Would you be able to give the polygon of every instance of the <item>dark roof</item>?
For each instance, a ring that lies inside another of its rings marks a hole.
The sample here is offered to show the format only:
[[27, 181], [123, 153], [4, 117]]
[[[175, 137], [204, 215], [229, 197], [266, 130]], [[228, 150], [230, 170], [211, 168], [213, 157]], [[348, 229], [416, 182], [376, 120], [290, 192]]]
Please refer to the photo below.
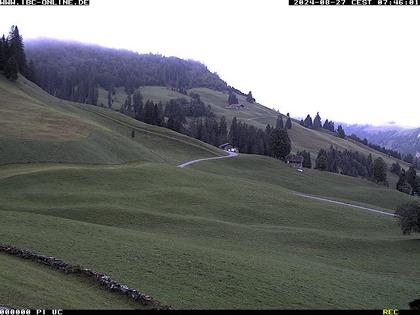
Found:
[[289, 155], [288, 157], [287, 155], [286, 161], [294, 163], [303, 163], [304, 159], [303, 156], [297, 155]]
[[232, 146], [230, 143], [227, 143], [219, 145], [219, 148], [224, 148], [229, 146], [233, 147]]

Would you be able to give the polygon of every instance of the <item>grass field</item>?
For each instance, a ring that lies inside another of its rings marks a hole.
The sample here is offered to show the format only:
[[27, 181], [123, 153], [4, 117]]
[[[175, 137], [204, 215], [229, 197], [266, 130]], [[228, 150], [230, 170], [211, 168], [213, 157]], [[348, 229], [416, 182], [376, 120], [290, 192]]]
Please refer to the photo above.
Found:
[[[37, 123], [25, 115], [26, 133], [35, 135], [28, 138], [16, 130], [0, 133], [0, 242], [36, 251], [107, 273], [113, 278], [176, 308], [354, 308], [407, 308], [409, 302], [419, 297], [420, 270], [416, 267], [420, 258], [420, 242], [416, 236], [402, 236], [394, 218], [353, 208], [302, 198], [294, 193], [299, 192], [360, 204], [390, 212], [398, 205], [412, 199], [402, 193], [359, 179], [311, 170], [300, 173], [281, 162], [266, 157], [245, 155], [230, 159], [203, 162], [184, 169], [177, 168], [176, 164], [197, 158], [221, 155], [222, 151], [201, 142], [162, 128], [146, 125], [107, 109], [62, 101], [47, 95], [30, 82], [21, 79], [15, 84], [0, 80], [0, 92], [9, 95], [8, 102], [19, 103], [30, 111], [43, 110]], [[0, 304], [18, 307], [95, 307], [118, 308], [133, 307], [129, 302], [87, 284], [77, 277], [67, 276], [34, 263], [0, 255]], [[50, 112], [54, 115], [70, 117], [89, 129], [71, 134], [72, 123], [54, 136], [56, 127], [45, 127], [43, 117]], [[149, 95], [159, 95], [159, 89], [152, 88]], [[129, 135], [134, 128], [137, 136], [132, 140]], [[19, 124], [16, 113], [9, 117]], [[3, 114], [8, 115], [13, 107], [9, 107]], [[61, 284], [51, 289], [52, 282]]]
[[[129, 118], [116, 112], [93, 106], [85, 105], [63, 101], [49, 95], [27, 80], [22, 78], [15, 84], [9, 82], [1, 76], [0, 81], [0, 94], [2, 101], [0, 109], [0, 164], [39, 162], [79, 163], [102, 164], [116, 164], [141, 160], [177, 164], [187, 159], [221, 155], [221, 151], [209, 145], [167, 129], [148, 125]], [[131, 136], [132, 129], [136, 131], [137, 135], [133, 140]]]
[[[328, 149], [332, 145], [340, 150], [346, 150], [357, 151], [366, 156], [372, 154], [373, 158], [382, 157], [390, 167], [396, 161], [394, 158], [372, 149], [364, 145], [352, 140], [345, 140], [337, 137], [332, 133], [324, 130], [318, 131], [312, 130], [301, 126], [297, 121], [293, 121], [293, 128], [288, 131], [292, 142], [292, 151], [296, 153], [298, 151], [306, 150], [312, 153], [312, 157], [314, 160], [320, 148]], [[246, 101], [245, 97], [237, 94], [239, 103], [245, 105], [244, 109], [238, 110], [230, 109], [226, 107], [227, 104], [228, 94], [206, 88], [195, 88], [188, 91], [199, 94], [203, 102], [211, 106], [217, 117], [225, 116], [229, 125], [232, 119], [236, 117], [245, 123], [250, 124], [265, 130], [266, 124], [275, 125], [278, 113], [258, 103], [251, 104]], [[155, 102], [161, 102], [164, 104], [171, 99], [180, 98], [189, 98], [189, 97], [173, 91], [166, 87], [147, 86], [140, 88], [145, 100], [151, 99]], [[117, 88], [114, 98], [116, 101], [115, 109], [119, 109], [121, 105], [118, 100], [124, 101], [127, 96], [123, 88]], [[389, 181], [391, 186], [395, 186], [398, 179], [394, 174], [388, 172]], [[409, 165], [402, 161], [398, 162], [408, 170]], [[101, 93], [104, 97], [108, 97], [104, 89]], [[294, 113], [290, 113], [292, 117]]]
[[52, 308], [78, 309], [82, 308], [95, 309], [126, 309], [141, 308], [140, 304], [134, 303], [126, 297], [111, 293], [89, 281], [76, 275], [68, 275], [33, 262], [14, 257], [4, 254], [0, 254], [0, 280], [2, 285], [0, 287], [0, 302], [3, 303], [7, 302], [7, 307], [14, 307], [34, 309], [48, 306]]

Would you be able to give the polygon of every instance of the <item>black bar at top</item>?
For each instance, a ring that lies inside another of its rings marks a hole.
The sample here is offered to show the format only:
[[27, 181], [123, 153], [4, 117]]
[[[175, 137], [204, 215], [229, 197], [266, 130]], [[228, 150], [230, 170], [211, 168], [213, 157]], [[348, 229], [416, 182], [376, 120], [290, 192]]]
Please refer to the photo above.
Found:
[[289, 0], [289, 5], [292, 6], [420, 6], [420, 0]]
[[4, 5], [15, 6], [52, 6], [50, 5], [57, 6], [88, 6], [90, 2], [90, 0], [0, 0], [0, 6], [6, 6]]

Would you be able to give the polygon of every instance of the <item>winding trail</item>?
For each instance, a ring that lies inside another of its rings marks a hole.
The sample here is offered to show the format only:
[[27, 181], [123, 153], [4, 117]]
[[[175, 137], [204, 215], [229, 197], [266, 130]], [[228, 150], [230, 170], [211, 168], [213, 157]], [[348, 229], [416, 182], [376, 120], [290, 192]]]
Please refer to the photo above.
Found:
[[193, 164], [204, 161], [220, 159], [230, 158], [238, 156], [238, 153], [232, 152], [228, 152], [227, 151], [228, 155], [219, 157], [215, 157], [199, 159], [190, 161], [187, 162], [179, 165], [176, 167], [183, 168], [192, 164]]
[[[379, 214], [394, 217], [398, 217], [395, 214], [371, 208], [365, 207], [344, 202], [337, 201], [320, 197], [313, 196], [305, 194], [299, 193], [294, 193], [294, 195], [310, 199], [326, 202], [345, 206], [360, 209]], [[232, 152], [226, 152], [229, 154], [226, 156], [206, 158], [205, 158], [194, 160], [178, 165], [179, 168], [183, 168], [192, 164], [210, 160], [214, 160], [221, 159], [230, 158], [238, 156], [238, 153]]]
[[378, 210], [371, 208], [360, 206], [348, 203], [337, 201], [319, 197], [312, 196], [304, 194], [299, 193], [295, 193], [295, 195], [307, 198], [316, 200], [321, 201], [337, 204], [360, 209], [388, 216], [397, 217], [397, 215], [391, 213]]

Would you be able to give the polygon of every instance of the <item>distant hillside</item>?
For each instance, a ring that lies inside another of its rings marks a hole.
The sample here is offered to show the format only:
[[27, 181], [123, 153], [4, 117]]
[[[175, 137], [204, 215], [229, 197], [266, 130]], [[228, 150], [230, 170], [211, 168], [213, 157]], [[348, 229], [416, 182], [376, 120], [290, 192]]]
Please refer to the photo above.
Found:
[[398, 127], [378, 127], [367, 125], [349, 125], [345, 127], [348, 134], [353, 133], [362, 138], [366, 138], [370, 142], [386, 147], [386, 148], [399, 151], [403, 153], [420, 154], [420, 128], [410, 129], [406, 129]]
[[129, 92], [140, 86], [150, 85], [161, 86], [169, 86], [182, 91], [196, 87], [205, 87], [220, 91], [228, 90], [227, 84], [215, 73], [210, 72], [205, 65], [195, 61], [152, 54], [140, 54], [126, 50], [111, 49], [98, 46], [52, 40], [37, 40], [25, 42], [25, 47], [28, 60], [33, 61], [36, 77], [36, 83], [51, 94], [69, 100], [96, 105], [99, 87], [109, 90], [115, 87], [124, 87]]
[[[0, 164], [40, 162], [116, 164], [133, 161], [164, 162], [174, 164], [190, 159], [222, 154], [217, 148], [167, 129], [142, 123], [122, 114], [95, 106], [64, 101], [50, 95], [31, 82], [21, 76], [16, 82], [11, 82], [0, 75], [0, 99], [2, 100], [0, 108]], [[136, 138], [131, 138], [131, 133], [134, 129]]]
[[[240, 149], [242, 153], [261, 154], [268, 142], [263, 134], [268, 123], [274, 127], [279, 113], [253, 101], [249, 102], [243, 93], [229, 86], [214, 73], [210, 72], [204, 65], [196, 62], [183, 60], [173, 57], [168, 58], [156, 55], [142, 55], [124, 50], [119, 50], [75, 43], [46, 40], [26, 43], [28, 59], [34, 61], [36, 80], [40, 86], [51, 94], [62, 98], [120, 110], [126, 105], [128, 100], [134, 99], [133, 93], [140, 89], [144, 102], [150, 99], [157, 103], [162, 102], [163, 106], [169, 101], [182, 98], [190, 100], [191, 93], [198, 95], [204, 105], [210, 105], [216, 121], [207, 120], [211, 124], [204, 123], [207, 129], [216, 129], [218, 121], [225, 115], [228, 131], [233, 117], [252, 127], [243, 131], [247, 149]], [[327, 149], [331, 146], [341, 151], [356, 151], [366, 157], [370, 154], [375, 158], [381, 156], [389, 166], [397, 160], [353, 140], [340, 138], [334, 133], [324, 129], [316, 130], [306, 128], [300, 125], [298, 120], [293, 120], [293, 128], [288, 131], [292, 142], [292, 153], [305, 150], [311, 153], [313, 162], [320, 149]], [[228, 106], [229, 93], [236, 95], [239, 104], [235, 106]], [[187, 131], [185, 134], [215, 145], [221, 144], [201, 138]], [[390, 185], [394, 186], [398, 178], [389, 172]], [[185, 129], [191, 129], [191, 117], [187, 118]], [[131, 110], [128, 115], [136, 118], [135, 110]], [[99, 111], [106, 111], [97, 107], [92, 107]], [[167, 123], [171, 119], [167, 115]]]

